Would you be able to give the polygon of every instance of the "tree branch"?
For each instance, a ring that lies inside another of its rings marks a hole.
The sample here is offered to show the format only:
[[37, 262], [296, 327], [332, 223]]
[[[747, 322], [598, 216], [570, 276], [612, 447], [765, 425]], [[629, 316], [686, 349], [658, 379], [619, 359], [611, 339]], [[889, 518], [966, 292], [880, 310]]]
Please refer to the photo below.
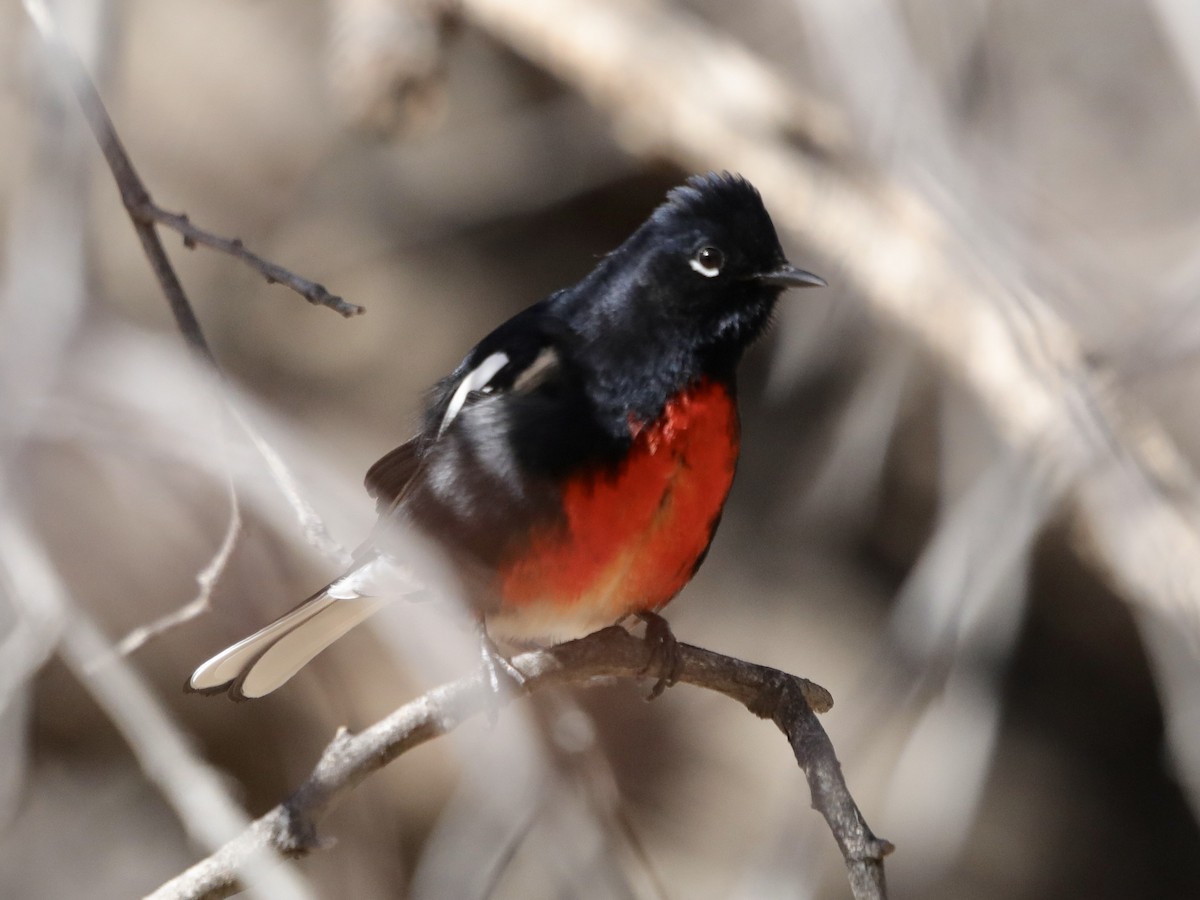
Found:
[[313, 304], [326, 306], [348, 317], [364, 312], [363, 308], [329, 292], [325, 287], [302, 277], [247, 250], [240, 239], [225, 239], [192, 225], [186, 216], [167, 212], [155, 204], [123, 145], [96, 87], [82, 63], [63, 38], [40, 0], [25, 0], [26, 9], [37, 28], [56, 68], [65, 76], [102, 151], [136, 231], [183, 335], [192, 349], [211, 362], [213, 357], [189, 302], [165, 252], [154, 225], [160, 223], [180, 232], [189, 248], [199, 244], [230, 254], [258, 271], [270, 282], [284, 284]]
[[[239, 239], [227, 240], [192, 226], [185, 216], [171, 214], [156, 206], [122, 143], [96, 87], [80, 59], [64, 39], [43, 0], [24, 0], [25, 9], [36, 27], [55, 70], [66, 79], [106, 159], [132, 223], [187, 345], [220, 379], [224, 376], [154, 226], [159, 220], [181, 231], [188, 246], [198, 242], [231, 253], [261, 271], [268, 280], [278, 281], [299, 290], [311, 302], [326, 305], [348, 316], [363, 310], [328, 292], [324, 287], [304, 279], [247, 251]], [[226, 395], [221, 397], [231, 417], [237, 422], [268, 465], [279, 488], [292, 507], [309, 544], [342, 566], [348, 563], [351, 555], [332, 538], [318, 514], [297, 491], [295, 480], [282, 459]]]
[[269, 283], [279, 283], [285, 285], [315, 305], [326, 306], [348, 318], [366, 312], [364, 308], [328, 291], [323, 285], [302, 277], [281, 266], [263, 258], [246, 248], [240, 238], [226, 239], [193, 225], [186, 214], [172, 213], [159, 207], [148, 198], [130, 210], [132, 215], [147, 222], [156, 222], [171, 228], [183, 236], [184, 245], [190, 249], [199, 244], [235, 257], [260, 272]]
[[240, 502], [235, 485], [231, 476], [228, 480], [229, 517], [224, 537], [210, 562], [196, 576], [198, 592], [193, 599], [177, 609], [147, 624], [136, 627], [117, 643], [116, 651], [119, 655], [128, 656], [152, 640], [210, 611], [213, 590], [226, 569], [242, 531], [243, 525]]
[[[74, 603], [44, 547], [22, 516], [7, 508], [0, 515], [0, 579], [15, 609], [27, 618], [55, 621], [61, 629], [57, 646], [58, 653], [126, 741], [144, 773], [174, 811], [188, 836], [207, 847], [216, 847], [246, 826], [248, 817], [231, 796], [217, 770], [201, 759], [190, 741], [134, 667], [116, 653], [86, 609]], [[277, 851], [268, 845], [257, 845], [238, 858], [236, 866], [257, 898], [309, 900], [314, 896], [299, 873], [270, 863]]]
[[[494, 696], [480, 674], [432, 689], [358, 735], [341, 729], [323, 753], [312, 773], [291, 797], [255, 821], [245, 832], [150, 895], [151, 900], [188, 900], [225, 897], [238, 890], [237, 873], [241, 859], [267, 845], [295, 858], [325, 847], [317, 835], [317, 822], [366, 777], [412, 748], [447, 733], [474, 716], [510, 702], [514, 695]], [[810, 787], [813, 807], [824, 815], [845, 860], [855, 898], [886, 898], [883, 859], [894, 848], [871, 832], [847, 788], [834, 749], [815, 714], [832, 708], [832, 697], [824, 688], [806, 679], [681, 643], [682, 666], [678, 680], [723, 694], [745, 705], [755, 715], [773, 720], [786, 736]], [[657, 674], [658, 665], [646, 643], [619, 627], [611, 627], [579, 640], [518, 656], [512, 663], [526, 678], [524, 693], [562, 684], [589, 685], [613, 677], [631, 678]]]

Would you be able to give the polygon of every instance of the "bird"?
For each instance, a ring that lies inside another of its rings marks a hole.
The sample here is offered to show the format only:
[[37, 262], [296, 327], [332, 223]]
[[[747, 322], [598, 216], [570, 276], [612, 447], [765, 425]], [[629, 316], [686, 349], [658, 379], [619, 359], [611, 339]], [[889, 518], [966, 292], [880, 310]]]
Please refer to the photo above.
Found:
[[415, 529], [443, 550], [479, 623], [487, 661], [494, 637], [520, 647], [552, 644], [638, 617], [646, 622], [646, 639], [669, 649], [675, 640], [660, 612], [689, 582], [707, 556], [734, 478], [741, 445], [736, 374], [743, 353], [769, 326], [779, 297], [785, 289], [825, 286], [823, 278], [789, 264], [759, 192], [740, 175], [723, 172], [692, 176], [671, 191], [632, 234], [573, 286], [556, 291], [500, 325], [473, 347], [453, 372], [432, 387], [418, 434], [374, 463], [364, 481], [377, 506], [378, 524], [345, 573], [261, 630], [202, 663], [189, 678], [188, 690], [246, 699], [264, 696], [284, 684], [317, 654], [392, 598], [402, 549], [390, 535], [398, 528]]

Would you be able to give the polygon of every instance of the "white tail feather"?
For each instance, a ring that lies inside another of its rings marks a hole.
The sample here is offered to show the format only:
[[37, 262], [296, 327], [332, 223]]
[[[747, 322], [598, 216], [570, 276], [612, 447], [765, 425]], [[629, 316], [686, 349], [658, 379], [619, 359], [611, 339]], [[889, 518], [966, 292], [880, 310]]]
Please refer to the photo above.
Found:
[[246, 666], [269, 645], [293, 627], [316, 614], [325, 605], [333, 601], [323, 593], [313, 597], [258, 631], [224, 650], [200, 665], [189, 679], [189, 687], [199, 691], [212, 690], [225, 686], [238, 677]]
[[380, 555], [370, 557], [303, 603], [250, 636], [235, 644], [200, 665], [189, 679], [190, 689], [206, 692], [228, 690], [235, 699], [258, 698], [273, 691], [285, 683], [321, 651], [380, 608], [389, 598], [413, 593], [416, 589], [410, 573], [391, 559]]
[[239, 686], [240, 694], [247, 698], [261, 697], [283, 685], [320, 652], [379, 609], [385, 600], [367, 597], [353, 600], [331, 600], [309, 618], [274, 640], [243, 674]]
[[234, 683], [234, 695], [250, 698], [261, 697], [283, 685], [316, 655], [378, 609], [384, 601], [375, 598], [335, 599], [322, 592], [252, 635], [221, 652], [199, 666], [190, 678], [189, 687], [199, 691], [217, 690]]

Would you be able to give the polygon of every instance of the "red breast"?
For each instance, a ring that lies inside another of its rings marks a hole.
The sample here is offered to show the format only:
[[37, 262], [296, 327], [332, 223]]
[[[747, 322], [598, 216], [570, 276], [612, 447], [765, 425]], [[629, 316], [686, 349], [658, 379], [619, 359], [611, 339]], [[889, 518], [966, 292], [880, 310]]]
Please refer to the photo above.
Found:
[[[564, 524], [533, 535], [528, 552], [500, 569], [497, 575], [502, 618], [518, 619], [526, 611], [538, 620], [562, 617], [576, 622], [608, 624], [627, 614], [660, 609], [687, 583], [708, 546], [733, 478], [738, 454], [739, 424], [735, 403], [725, 385], [705, 380], [672, 398], [658, 419], [648, 424], [631, 423], [632, 446], [619, 469], [596, 470], [570, 479], [563, 487]], [[547, 631], [559, 631], [548, 621]]]

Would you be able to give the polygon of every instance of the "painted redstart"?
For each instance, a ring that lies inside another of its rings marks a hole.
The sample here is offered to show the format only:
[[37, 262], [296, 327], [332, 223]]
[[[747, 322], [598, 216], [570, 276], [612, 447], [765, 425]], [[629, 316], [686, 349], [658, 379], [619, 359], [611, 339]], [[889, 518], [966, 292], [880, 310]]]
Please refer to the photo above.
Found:
[[488, 634], [518, 643], [551, 642], [582, 635], [635, 615], [665, 628], [657, 614], [690, 580], [709, 551], [740, 453], [735, 371], [743, 352], [766, 328], [779, 295], [786, 288], [825, 285], [823, 279], [788, 264], [758, 192], [739, 176], [710, 174], [690, 178], [578, 284], [551, 295], [501, 325], [474, 347], [458, 367], [434, 387], [420, 433], [376, 462], [366, 474], [367, 491], [377, 500], [381, 525], [348, 572], [273, 623], [202, 664], [188, 682], [193, 691], [226, 691], [236, 699], [262, 696], [283, 684], [314, 656], [388, 600], [389, 575], [398, 566], [385, 538], [389, 523], [417, 527], [443, 548]]

